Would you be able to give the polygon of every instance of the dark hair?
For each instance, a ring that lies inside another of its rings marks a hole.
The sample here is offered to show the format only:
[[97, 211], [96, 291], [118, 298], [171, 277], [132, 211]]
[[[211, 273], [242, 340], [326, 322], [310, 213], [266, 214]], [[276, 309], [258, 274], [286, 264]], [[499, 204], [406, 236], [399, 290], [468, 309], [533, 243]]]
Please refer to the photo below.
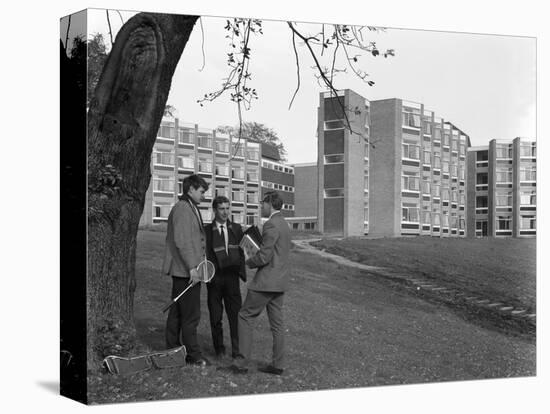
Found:
[[184, 178], [182, 186], [182, 196], [186, 196], [190, 188], [192, 187], [196, 190], [200, 187], [204, 188], [205, 191], [207, 191], [209, 187], [208, 183], [201, 177], [198, 175], [194, 174], [188, 176]]
[[219, 204], [228, 203], [229, 205], [229, 200], [226, 196], [220, 195], [215, 197], [212, 203], [212, 208], [216, 210]]
[[282, 208], [283, 204], [283, 200], [277, 191], [269, 191], [267, 192], [266, 192], [263, 198], [263, 202], [267, 202], [271, 204], [271, 205], [275, 210], [279, 210]]

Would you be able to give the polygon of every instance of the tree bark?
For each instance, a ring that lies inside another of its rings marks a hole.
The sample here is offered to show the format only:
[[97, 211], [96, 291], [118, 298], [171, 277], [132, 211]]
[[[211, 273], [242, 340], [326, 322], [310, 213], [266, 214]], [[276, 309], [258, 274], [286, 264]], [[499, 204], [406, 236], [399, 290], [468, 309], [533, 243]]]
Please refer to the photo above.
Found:
[[99, 359], [109, 353], [122, 354], [129, 349], [134, 331], [133, 302], [135, 287], [135, 258], [137, 230], [151, 176], [150, 169], [151, 155], [170, 89], [172, 77], [198, 16], [173, 15], [142, 13], [130, 19], [120, 30], [104, 68], [88, 111], [88, 233], [87, 334], [88, 363], [92, 368]]

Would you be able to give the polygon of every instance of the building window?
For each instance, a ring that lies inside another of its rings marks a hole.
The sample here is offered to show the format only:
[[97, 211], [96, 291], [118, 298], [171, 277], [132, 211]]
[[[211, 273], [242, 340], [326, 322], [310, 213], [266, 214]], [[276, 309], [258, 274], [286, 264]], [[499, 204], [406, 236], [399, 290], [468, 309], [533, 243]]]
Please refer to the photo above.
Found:
[[344, 127], [344, 120], [333, 120], [329, 121], [325, 121], [324, 124], [324, 130], [328, 130], [343, 129]]
[[508, 168], [497, 167], [496, 174], [496, 182], [499, 183], [512, 183], [513, 181], [513, 173], [512, 169]]
[[247, 152], [247, 159], [252, 160], [259, 160], [259, 153], [258, 149], [252, 148], [253, 149], [248, 148], [246, 152]]
[[256, 182], [258, 182], [259, 179], [258, 170], [254, 169], [248, 169], [246, 175], [247, 173], [247, 181]]
[[259, 200], [258, 193], [256, 192], [247, 192], [247, 203], [258, 204]]
[[499, 159], [511, 159], [512, 157], [512, 147], [511, 145], [503, 144], [497, 144], [496, 147], [496, 158]]
[[243, 225], [245, 224], [244, 222], [245, 218], [243, 213], [241, 212], [234, 212], [232, 215], [232, 221], [239, 224]]
[[532, 182], [536, 181], [536, 166], [522, 166], [524, 165], [520, 166], [520, 181], [532, 181]]
[[403, 203], [402, 208], [402, 221], [405, 222], [419, 223], [419, 208], [416, 204], [410, 203]]
[[175, 129], [173, 126], [165, 125], [161, 125], [158, 134], [158, 136], [163, 137], [161, 138], [175, 139]]
[[411, 173], [411, 175], [407, 174], [405, 171], [402, 177], [402, 190], [407, 191], [420, 191], [420, 181], [419, 176], [416, 175], [416, 173]]
[[298, 230], [299, 228], [299, 223], [294, 222], [293, 224], [292, 222], [292, 229], [294, 230]]
[[423, 211], [422, 214], [422, 223], [425, 224], [431, 224], [431, 212], [429, 211]]
[[240, 168], [232, 168], [232, 178], [238, 179], [240, 180], [244, 180], [245, 174], [244, 170]]
[[511, 230], [512, 228], [512, 218], [509, 216], [497, 216], [496, 221], [496, 230]]
[[212, 162], [206, 159], [199, 159], [199, 166], [198, 170], [199, 172], [212, 173]]
[[195, 130], [190, 128], [182, 128], [180, 127], [178, 132], [179, 138], [179, 143], [195, 144], [194, 143]]
[[430, 121], [429, 120], [425, 120], [424, 123], [424, 134], [431, 135], [432, 131], [432, 125]]
[[240, 157], [244, 158], [244, 145], [242, 141], [240, 142], [231, 144], [231, 153], [236, 157]]
[[325, 155], [324, 158], [324, 164], [330, 164], [343, 163], [344, 161], [344, 154], [333, 154], [329, 155]]
[[[257, 216], [256, 215], [247, 213], [246, 218], [246, 225], [250, 226], [256, 224], [257, 220]], [[295, 222], [294, 224], [296, 224]]]
[[403, 158], [413, 159], [418, 160], [420, 159], [420, 145], [408, 143], [404, 143], [402, 144], [403, 154]]
[[510, 192], [497, 192], [495, 196], [496, 202], [496, 206], [499, 207], [511, 207], [512, 205], [512, 193]]
[[403, 112], [403, 126], [408, 127], [420, 128], [421, 125], [420, 116], [421, 115], [409, 112]]
[[204, 148], [212, 148], [213, 146], [212, 141], [212, 137], [211, 135], [207, 135], [200, 133], [199, 132], [198, 146]]
[[520, 156], [523, 157], [527, 157], [532, 158], [536, 157], [536, 145], [535, 143], [529, 144], [525, 143], [521, 143], [520, 146]]
[[432, 186], [433, 192], [433, 197], [440, 197], [440, 184], [434, 183], [433, 188]]
[[423, 163], [426, 164], [430, 164], [431, 162], [431, 152], [429, 151], [423, 151]]
[[239, 202], [244, 202], [244, 191], [242, 190], [233, 190], [232, 193], [232, 201]]
[[224, 196], [228, 198], [229, 198], [229, 187], [222, 186], [216, 185], [215, 191], [215, 195], [218, 196]]
[[436, 227], [440, 226], [440, 214], [439, 214], [435, 212], [432, 214], [433, 220], [433, 226], [437, 226]]
[[430, 192], [431, 188], [429, 178], [428, 176], [428, 178], [423, 180], [422, 185], [422, 190], [423, 194], [425, 194], [429, 195], [431, 191]]
[[434, 162], [433, 167], [436, 169], [440, 169], [441, 167], [441, 161], [440, 154], [438, 153], [434, 153]]
[[184, 169], [188, 169], [193, 170], [194, 168], [194, 160], [195, 159], [190, 156], [178, 156], [178, 167]]
[[488, 173], [477, 173], [476, 178], [476, 185], [487, 185], [488, 183]]
[[441, 191], [441, 197], [443, 201], [449, 201], [449, 189], [448, 187], [444, 187]]
[[225, 140], [217, 140], [216, 143], [216, 152], [220, 152], [227, 153], [229, 152], [229, 142]]
[[304, 228], [307, 230], [314, 230], [315, 228], [315, 223], [313, 222], [305, 222]]
[[162, 205], [160, 204], [155, 204], [153, 207], [154, 214], [154, 218], [158, 218], [167, 219], [171, 210], [173, 206], [173, 204]]
[[449, 217], [447, 212], [444, 212], [442, 215], [442, 226], [445, 227], [449, 227]]
[[536, 191], [534, 190], [529, 191], [521, 190], [520, 193], [520, 205], [536, 205]]
[[339, 198], [344, 197], [344, 189], [342, 188], [326, 188], [328, 189], [324, 189], [324, 198]]
[[520, 229], [525, 230], [532, 230], [536, 229], [536, 219], [535, 215], [524, 215], [520, 216]]
[[168, 176], [154, 176], [153, 179], [153, 190], [155, 191], [162, 192], [166, 192], [173, 193], [174, 191], [175, 183], [174, 179]]
[[175, 157], [174, 153], [163, 151], [157, 151], [159, 150], [155, 151], [153, 155], [154, 159], [154, 164], [157, 165], [161, 165], [174, 166], [175, 164], [174, 159], [175, 161]]
[[228, 165], [220, 164], [217, 163], [215, 169], [215, 171], [216, 175], [221, 176], [229, 176], [229, 167]]

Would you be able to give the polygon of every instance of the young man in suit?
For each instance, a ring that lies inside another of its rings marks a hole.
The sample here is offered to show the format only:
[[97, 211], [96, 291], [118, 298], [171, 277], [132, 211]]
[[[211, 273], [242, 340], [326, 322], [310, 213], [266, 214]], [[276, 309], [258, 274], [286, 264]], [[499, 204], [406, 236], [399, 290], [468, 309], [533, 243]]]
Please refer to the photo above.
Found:
[[209, 363], [203, 356], [197, 341], [197, 329], [200, 319], [200, 278], [196, 267], [204, 259], [206, 251], [206, 238], [202, 219], [198, 207], [199, 203], [204, 200], [204, 194], [208, 189], [208, 185], [204, 179], [197, 175], [190, 175], [183, 180], [183, 191], [179, 201], [175, 204], [170, 213], [168, 219], [165, 253], [163, 265], [163, 273], [170, 275], [173, 281], [172, 298], [176, 297], [191, 283], [196, 283], [170, 309], [167, 319], [166, 330], [166, 345], [168, 349], [185, 345], [187, 353], [186, 361], [190, 364], [205, 366]]
[[262, 217], [269, 217], [262, 228], [262, 244], [260, 250], [252, 257], [246, 259], [246, 266], [258, 269], [248, 286], [248, 291], [243, 305], [239, 313], [239, 346], [241, 355], [234, 360], [229, 370], [235, 373], [246, 373], [248, 369], [247, 365], [252, 353], [252, 335], [255, 322], [262, 311], [266, 308], [273, 339], [273, 354], [271, 364], [258, 368], [262, 372], [278, 375], [283, 374], [284, 356], [284, 331], [282, 310], [284, 294], [289, 285], [290, 271], [289, 257], [291, 240], [289, 227], [280, 211], [284, 202], [277, 192], [270, 191], [265, 194], [262, 203]]
[[239, 356], [238, 323], [238, 315], [242, 302], [239, 279], [246, 281], [246, 276], [244, 254], [239, 246], [243, 236], [243, 231], [240, 224], [232, 222], [228, 219], [230, 212], [230, 202], [226, 196], [218, 196], [212, 201], [212, 206], [215, 217], [213, 221], [205, 226], [207, 253], [208, 258], [215, 266], [216, 272], [214, 278], [207, 284], [208, 294], [208, 306], [213, 344], [216, 355], [219, 359], [225, 355], [225, 347], [223, 341], [223, 333], [222, 322], [224, 305], [228, 319], [231, 341], [232, 358]]

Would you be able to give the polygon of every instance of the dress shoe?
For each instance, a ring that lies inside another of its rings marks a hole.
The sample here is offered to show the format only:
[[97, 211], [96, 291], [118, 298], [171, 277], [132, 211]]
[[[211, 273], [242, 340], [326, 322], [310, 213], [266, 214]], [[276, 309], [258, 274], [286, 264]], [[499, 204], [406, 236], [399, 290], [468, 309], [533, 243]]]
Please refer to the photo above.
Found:
[[271, 365], [269, 365], [262, 367], [258, 368], [259, 371], [265, 373], [276, 375], [282, 375], [283, 373], [283, 369], [279, 368], [277, 368]]
[[193, 365], [203, 367], [210, 365], [210, 363], [206, 358], [202, 357], [201, 357], [197, 359], [188, 357], [187, 359], [186, 357], [186, 363], [189, 365]]

